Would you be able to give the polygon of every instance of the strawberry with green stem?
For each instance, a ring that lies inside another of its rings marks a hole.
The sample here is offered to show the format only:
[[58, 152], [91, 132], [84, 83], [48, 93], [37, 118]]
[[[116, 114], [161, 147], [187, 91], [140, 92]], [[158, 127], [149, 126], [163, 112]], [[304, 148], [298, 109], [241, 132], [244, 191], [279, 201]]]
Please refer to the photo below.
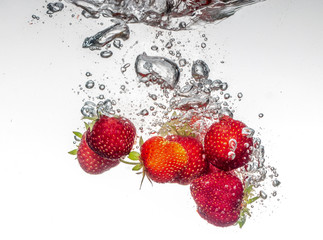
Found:
[[76, 136], [81, 139], [80, 144], [77, 149], [75, 149], [69, 152], [69, 154], [74, 155], [76, 155], [77, 160], [78, 160], [80, 166], [86, 173], [93, 174], [101, 174], [106, 171], [107, 171], [116, 166], [119, 164], [119, 160], [111, 160], [100, 156], [91, 150], [86, 141], [86, 137], [87, 133], [86, 131], [83, 135], [81, 133], [77, 132], [73, 132], [75, 136]]
[[128, 155], [132, 149], [136, 136], [136, 131], [135, 127], [132, 122], [128, 119], [123, 117], [109, 117], [101, 114], [98, 118], [94, 118], [92, 122], [89, 127], [87, 137], [86, 135], [86, 140], [90, 148], [97, 154], [102, 157], [110, 159], [119, 159], [124, 157]]
[[225, 171], [229, 171], [243, 166], [250, 161], [250, 155], [252, 154], [253, 138], [252, 136], [254, 131], [246, 126], [245, 124], [239, 121], [235, 120], [228, 116], [221, 116], [219, 121], [212, 124], [208, 130], [205, 136], [204, 141], [204, 147], [207, 161], [211, 163], [216, 167]]
[[190, 188], [192, 196], [197, 205], [197, 211], [202, 218], [214, 225], [221, 227], [228, 227], [237, 224], [241, 227], [244, 225], [247, 215], [251, 216], [247, 205], [257, 200], [260, 197], [252, 197], [252, 187], [251, 185], [244, 188], [240, 179], [233, 173], [221, 171], [203, 175], [203, 176], [192, 181]]

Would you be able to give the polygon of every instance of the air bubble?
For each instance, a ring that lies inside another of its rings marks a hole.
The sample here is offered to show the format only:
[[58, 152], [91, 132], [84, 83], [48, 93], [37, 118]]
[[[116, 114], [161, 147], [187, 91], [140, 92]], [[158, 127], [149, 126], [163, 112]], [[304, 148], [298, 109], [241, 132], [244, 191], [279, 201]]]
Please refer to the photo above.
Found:
[[89, 89], [92, 89], [93, 88], [95, 84], [93, 80], [90, 80], [86, 82], [85, 87]]

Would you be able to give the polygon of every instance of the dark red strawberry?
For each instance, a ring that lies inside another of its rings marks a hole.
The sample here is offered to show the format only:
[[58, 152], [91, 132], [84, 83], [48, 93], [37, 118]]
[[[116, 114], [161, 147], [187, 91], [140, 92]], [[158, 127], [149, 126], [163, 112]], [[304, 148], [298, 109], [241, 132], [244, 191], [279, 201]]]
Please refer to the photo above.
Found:
[[182, 145], [186, 151], [188, 155], [188, 162], [184, 169], [176, 176], [173, 182], [185, 185], [188, 184], [194, 179], [202, 175], [206, 171], [208, 163], [206, 162], [203, 150], [203, 147], [201, 143], [195, 138], [190, 136], [170, 135], [165, 138], [169, 141], [176, 142]]
[[90, 129], [86, 139], [89, 146], [92, 150], [100, 156], [105, 158], [112, 159], [119, 159], [129, 154], [133, 146], [135, 140], [136, 134], [136, 130], [132, 122], [126, 118], [120, 117], [110, 117], [103, 115], [93, 124], [92, 130]]
[[164, 137], [156, 136], [149, 139], [141, 146], [141, 150], [140, 159], [144, 168], [145, 174], [152, 180], [159, 183], [164, 183], [173, 181], [178, 174], [184, 169], [188, 162], [188, 155], [184, 147], [180, 144], [176, 142], [166, 140]]
[[224, 116], [219, 119], [219, 121], [211, 125], [208, 131], [205, 136], [204, 141], [204, 146], [206, 157], [206, 159], [216, 167], [223, 170], [228, 171], [238, 168], [245, 165], [250, 159], [250, 156], [252, 152], [253, 138], [253, 130], [249, 128], [243, 123], [239, 121], [233, 119], [227, 116]]
[[69, 153], [73, 155], [76, 155], [79, 163], [82, 169], [86, 172], [90, 174], [100, 174], [116, 166], [120, 163], [119, 160], [110, 160], [102, 157], [98, 155], [90, 149], [86, 141], [86, 136], [87, 132], [83, 134], [83, 136], [82, 137], [80, 133], [74, 133], [79, 137], [81, 137], [81, 141], [79, 146], [78, 149], [74, 150], [70, 152]]
[[205, 175], [192, 181], [190, 189], [192, 196], [195, 201], [197, 205], [197, 211], [202, 218], [206, 220], [210, 223], [217, 226], [224, 227], [230, 226], [234, 224], [238, 221], [242, 207], [244, 192], [242, 183], [239, 178], [231, 174], [222, 171], [214, 173]]

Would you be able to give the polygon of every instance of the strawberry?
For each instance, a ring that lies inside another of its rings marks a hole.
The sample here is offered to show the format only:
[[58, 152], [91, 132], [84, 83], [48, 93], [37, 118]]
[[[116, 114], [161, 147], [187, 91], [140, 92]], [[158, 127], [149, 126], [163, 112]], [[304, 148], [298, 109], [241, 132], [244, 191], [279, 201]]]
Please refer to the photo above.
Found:
[[89, 133], [87, 135], [86, 140], [90, 148], [96, 153], [100, 156], [105, 158], [112, 159], [119, 159], [129, 154], [133, 146], [135, 140], [136, 134], [136, 130], [132, 122], [126, 118], [120, 117], [109, 117], [102, 114], [94, 123], [93, 127], [89, 129]]
[[202, 144], [195, 138], [190, 136], [170, 135], [165, 138], [169, 141], [176, 142], [182, 145], [187, 153], [188, 157], [188, 162], [185, 167], [184, 170], [179, 173], [175, 178], [173, 182], [175, 182], [184, 185], [188, 184], [194, 179], [200, 176], [206, 171], [208, 163], [205, 160]]
[[140, 159], [143, 166], [145, 174], [152, 180], [159, 183], [164, 183], [173, 181], [182, 170], [184, 169], [188, 162], [188, 155], [184, 147], [180, 144], [174, 141], [170, 141], [164, 138], [159, 136], [155, 136], [147, 140], [141, 147], [141, 152]]
[[197, 211], [202, 218], [206, 220], [210, 223], [217, 226], [224, 227], [230, 226], [236, 223], [239, 219], [243, 201], [244, 191], [242, 183], [239, 178], [233, 175], [223, 171], [219, 171], [221, 172], [217, 172], [205, 175], [192, 181], [190, 188], [192, 196], [197, 205]]
[[100, 174], [116, 166], [120, 163], [118, 160], [111, 160], [100, 156], [91, 150], [86, 141], [86, 136], [87, 132], [86, 131], [83, 135], [79, 133], [75, 132], [73, 133], [79, 137], [81, 137], [81, 141], [79, 146], [78, 149], [74, 150], [70, 152], [69, 153], [73, 155], [76, 155], [79, 163], [82, 169], [86, 172], [90, 174]]
[[218, 122], [212, 124], [206, 134], [204, 140], [204, 146], [206, 157], [206, 159], [216, 167], [225, 171], [229, 171], [243, 166], [250, 160], [250, 156], [252, 152], [253, 138], [252, 139], [253, 130], [249, 128], [243, 123], [239, 121], [233, 119], [228, 116], [222, 116]]

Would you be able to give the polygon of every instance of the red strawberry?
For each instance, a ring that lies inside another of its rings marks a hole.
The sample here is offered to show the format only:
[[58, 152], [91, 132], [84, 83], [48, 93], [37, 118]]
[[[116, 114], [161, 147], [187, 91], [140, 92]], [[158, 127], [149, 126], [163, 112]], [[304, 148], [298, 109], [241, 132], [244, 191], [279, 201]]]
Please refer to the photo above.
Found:
[[253, 130], [249, 128], [243, 123], [239, 121], [233, 119], [227, 116], [224, 116], [219, 119], [219, 121], [211, 125], [208, 131], [205, 136], [204, 140], [204, 144], [206, 159], [216, 167], [223, 170], [228, 171], [238, 168], [246, 164], [250, 159], [250, 155], [252, 152], [251, 148], [253, 143], [253, 137], [252, 139]]
[[197, 205], [197, 210], [199, 214], [202, 218], [206, 220], [210, 223], [217, 226], [224, 227], [229, 226], [235, 224], [238, 220], [240, 216], [240, 212], [242, 208], [242, 204], [244, 193], [243, 186], [239, 178], [231, 174], [221, 171], [215, 173], [209, 174], [193, 180], [190, 188], [192, 196], [195, 201]]
[[175, 177], [174, 182], [185, 185], [188, 184], [194, 179], [200, 176], [206, 171], [208, 163], [206, 162], [203, 151], [203, 147], [202, 145], [196, 138], [189, 136], [172, 135], [165, 138], [169, 141], [176, 142], [182, 145], [186, 151], [188, 155], [188, 162], [183, 171], [182, 171]]
[[94, 123], [92, 128], [87, 135], [86, 141], [91, 149], [100, 156], [105, 158], [112, 159], [118, 159], [123, 157], [129, 154], [133, 146], [135, 140], [136, 134], [136, 130], [132, 122], [126, 118], [120, 117], [110, 117], [103, 115]]
[[[80, 144], [77, 150], [71, 151], [70, 154], [76, 154], [80, 165], [82, 169], [86, 172], [90, 174], [100, 174], [116, 166], [120, 163], [118, 160], [110, 160], [102, 157], [98, 155], [90, 149], [86, 141], [86, 136], [87, 132], [85, 132], [82, 137], [81, 140]], [[78, 133], [74, 133], [79, 136], [82, 134]]]
[[176, 142], [169, 141], [164, 138], [159, 136], [155, 136], [147, 140], [141, 147], [141, 154], [140, 158], [142, 163], [144, 167], [144, 170], [148, 177], [152, 180], [159, 183], [164, 183], [173, 181], [180, 172], [184, 169], [188, 162], [188, 155], [184, 147], [180, 144]]

